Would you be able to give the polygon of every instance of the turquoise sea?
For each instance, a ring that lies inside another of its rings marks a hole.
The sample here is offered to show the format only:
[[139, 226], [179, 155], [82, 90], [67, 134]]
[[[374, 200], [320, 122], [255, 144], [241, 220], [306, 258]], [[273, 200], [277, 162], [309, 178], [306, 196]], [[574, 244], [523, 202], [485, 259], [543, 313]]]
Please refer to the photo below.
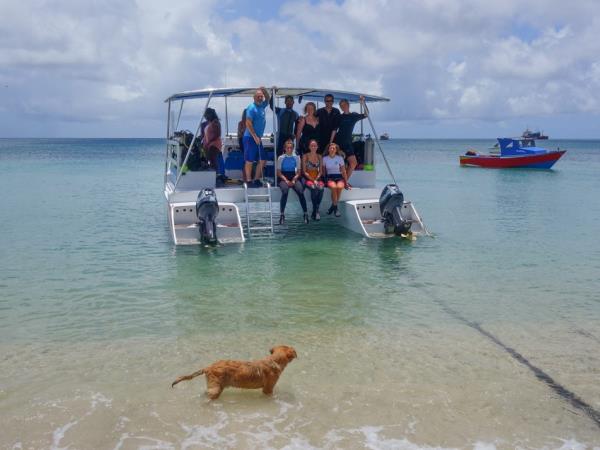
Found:
[[[393, 140], [382, 143], [401, 189], [416, 206], [434, 237], [407, 241], [395, 239], [369, 240], [339, 227], [332, 216], [306, 226], [294, 218], [271, 239], [250, 240], [242, 245], [175, 248], [169, 238], [162, 187], [165, 145], [162, 139], [0, 139], [1, 193], [0, 226], [0, 448], [157, 448], [332, 448], [600, 449], [600, 141], [550, 140], [546, 146], [569, 150], [551, 171], [460, 168], [457, 156], [470, 147], [486, 150], [494, 140]], [[275, 344], [294, 345], [299, 357], [286, 368], [271, 399], [256, 391], [227, 390], [217, 402], [206, 401], [203, 377], [170, 389], [171, 381], [219, 359], [259, 359]], [[381, 187], [390, 180], [380, 162], [377, 174]], [[291, 195], [289, 208], [297, 208], [297, 200]]]

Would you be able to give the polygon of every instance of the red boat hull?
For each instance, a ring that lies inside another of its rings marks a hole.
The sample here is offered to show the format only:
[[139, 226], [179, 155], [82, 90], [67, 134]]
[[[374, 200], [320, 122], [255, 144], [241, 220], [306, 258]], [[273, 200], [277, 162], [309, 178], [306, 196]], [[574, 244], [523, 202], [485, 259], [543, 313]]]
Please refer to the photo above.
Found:
[[534, 155], [512, 156], [486, 155], [460, 155], [460, 164], [465, 165], [489, 168], [534, 168], [547, 169], [551, 168], [556, 161], [562, 157], [566, 150]]

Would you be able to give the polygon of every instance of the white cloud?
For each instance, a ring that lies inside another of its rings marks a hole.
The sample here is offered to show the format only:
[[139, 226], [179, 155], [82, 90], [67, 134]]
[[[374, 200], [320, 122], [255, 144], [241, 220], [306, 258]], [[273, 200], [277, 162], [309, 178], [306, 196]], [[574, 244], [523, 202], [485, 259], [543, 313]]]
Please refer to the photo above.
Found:
[[5, 87], [0, 93], [3, 111], [0, 115], [0, 136], [14, 133], [14, 121], [4, 120], [8, 114], [18, 117], [26, 135], [29, 120], [69, 129], [69, 123], [94, 122], [110, 136], [113, 119], [121, 123], [134, 121], [141, 129], [128, 132], [143, 135], [161, 135], [162, 129], [153, 129], [164, 116], [163, 98], [177, 91], [220, 85], [305, 85], [357, 90], [390, 96], [394, 103], [378, 108], [382, 121], [397, 121], [481, 119], [499, 121], [516, 117], [581, 113], [600, 114], [600, 4], [593, 0], [577, 0], [568, 5], [558, 0], [509, 0], [482, 2], [475, 0], [428, 0], [413, 2], [347, 0], [343, 2], [290, 1], [282, 5], [278, 15], [261, 22], [245, 16], [231, 17], [237, 3], [228, 3], [223, 9], [216, 0], [179, 0], [167, 4], [159, 0], [47, 1], [1, 2], [0, 8], [0, 79]]

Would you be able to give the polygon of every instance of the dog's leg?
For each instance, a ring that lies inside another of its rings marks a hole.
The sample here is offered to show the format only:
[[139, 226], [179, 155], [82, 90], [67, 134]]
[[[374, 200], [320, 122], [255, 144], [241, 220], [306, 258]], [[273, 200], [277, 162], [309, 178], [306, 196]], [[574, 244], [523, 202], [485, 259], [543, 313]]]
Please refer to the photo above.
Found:
[[277, 381], [277, 379], [271, 379], [267, 378], [264, 383], [264, 385], [262, 391], [265, 395], [269, 395], [269, 396], [273, 394], [274, 387]]
[[224, 388], [224, 387], [217, 378], [207, 377], [207, 388], [206, 393], [208, 397], [212, 400], [216, 400], [221, 394]]
[[266, 395], [272, 395], [275, 386], [279, 378], [280, 373], [271, 373], [266, 376], [263, 380], [263, 393]]
[[189, 375], [185, 375], [178, 378], [172, 383], [172, 387], [173, 387], [180, 382], [183, 381], [191, 380], [196, 377], [204, 373], [204, 369], [202, 369]]
[[264, 394], [269, 396], [273, 394], [273, 392], [274, 386], [264, 386], [262, 391]]

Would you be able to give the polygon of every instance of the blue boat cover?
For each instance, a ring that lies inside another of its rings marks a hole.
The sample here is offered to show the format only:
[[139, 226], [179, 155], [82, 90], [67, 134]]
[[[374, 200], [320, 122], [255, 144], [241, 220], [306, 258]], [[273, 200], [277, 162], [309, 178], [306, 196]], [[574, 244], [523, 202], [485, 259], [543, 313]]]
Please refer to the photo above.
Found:
[[519, 156], [549, 153], [547, 149], [540, 147], [536, 147], [534, 141], [529, 139], [521, 140], [510, 138], [497, 138], [500, 148], [500, 152], [501, 156]]

